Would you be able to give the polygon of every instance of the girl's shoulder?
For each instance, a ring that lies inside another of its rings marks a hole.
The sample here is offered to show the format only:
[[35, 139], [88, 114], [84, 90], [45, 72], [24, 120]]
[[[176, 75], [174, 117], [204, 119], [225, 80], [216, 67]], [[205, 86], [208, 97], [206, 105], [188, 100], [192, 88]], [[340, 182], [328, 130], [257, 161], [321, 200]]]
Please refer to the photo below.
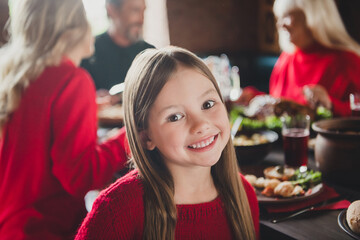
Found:
[[112, 215], [117, 216], [123, 215], [123, 218], [129, 217], [133, 214], [128, 211], [133, 211], [130, 209], [138, 209], [140, 214], [142, 208], [143, 210], [143, 191], [142, 182], [137, 171], [138, 170], [133, 170], [118, 180], [102, 191], [96, 199], [93, 205], [92, 209], [92, 213], [101, 212], [108, 216]]
[[106, 189], [102, 191], [95, 201], [91, 211], [85, 219], [78, 233], [79, 239], [142, 239], [136, 236], [142, 234], [144, 215], [142, 189], [142, 184], [137, 171], [132, 171], [118, 180]]
[[138, 170], [133, 170], [128, 173], [116, 181], [107, 188], [102, 191], [99, 196], [100, 197], [110, 199], [113, 201], [120, 201], [125, 199], [134, 198], [142, 198], [143, 193], [143, 189], [142, 182], [139, 175]]

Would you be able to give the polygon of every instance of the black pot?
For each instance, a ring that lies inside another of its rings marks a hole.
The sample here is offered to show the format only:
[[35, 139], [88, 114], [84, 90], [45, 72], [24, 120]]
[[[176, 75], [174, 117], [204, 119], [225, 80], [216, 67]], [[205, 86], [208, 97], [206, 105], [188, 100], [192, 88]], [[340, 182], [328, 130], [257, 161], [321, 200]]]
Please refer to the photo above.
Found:
[[313, 130], [318, 133], [316, 138], [315, 149], [315, 158], [316, 164], [320, 171], [322, 172], [324, 179], [332, 182], [352, 186], [360, 186], [360, 183], [358, 175], [360, 170], [360, 118], [340, 118], [338, 119], [324, 120], [316, 122], [312, 125]]

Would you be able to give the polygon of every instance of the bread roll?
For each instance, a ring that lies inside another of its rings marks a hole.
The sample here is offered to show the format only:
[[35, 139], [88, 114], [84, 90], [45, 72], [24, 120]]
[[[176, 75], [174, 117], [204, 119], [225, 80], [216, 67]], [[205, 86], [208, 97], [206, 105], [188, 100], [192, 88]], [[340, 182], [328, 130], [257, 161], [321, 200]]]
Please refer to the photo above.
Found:
[[349, 226], [352, 231], [358, 234], [360, 234], [360, 200], [358, 200], [351, 203], [347, 210], [346, 217], [347, 222]]
[[288, 181], [284, 181], [277, 185], [274, 190], [274, 194], [279, 196], [286, 197], [291, 197], [294, 189], [294, 187], [292, 183]]
[[245, 174], [245, 179], [253, 186], [255, 186], [255, 183], [257, 179], [258, 178], [254, 175], [247, 174], [246, 176]]

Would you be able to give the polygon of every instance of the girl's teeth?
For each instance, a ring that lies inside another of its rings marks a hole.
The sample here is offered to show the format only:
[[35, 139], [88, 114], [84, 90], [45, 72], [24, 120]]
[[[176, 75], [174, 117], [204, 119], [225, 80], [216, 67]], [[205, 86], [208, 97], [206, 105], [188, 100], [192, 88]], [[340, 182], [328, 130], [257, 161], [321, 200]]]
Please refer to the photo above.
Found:
[[195, 144], [191, 145], [190, 147], [195, 149], [198, 148], [203, 148], [209, 145], [214, 141], [214, 137], [212, 137], [212, 138], [202, 142]]

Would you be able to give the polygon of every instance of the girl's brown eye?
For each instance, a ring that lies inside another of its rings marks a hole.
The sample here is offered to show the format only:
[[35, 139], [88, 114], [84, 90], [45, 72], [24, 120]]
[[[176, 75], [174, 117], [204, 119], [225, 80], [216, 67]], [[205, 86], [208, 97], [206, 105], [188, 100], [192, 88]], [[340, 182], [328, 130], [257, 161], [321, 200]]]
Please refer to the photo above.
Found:
[[211, 100], [206, 101], [203, 105], [202, 108], [203, 109], [209, 109], [213, 107], [215, 103], [215, 101]]
[[180, 114], [176, 114], [169, 116], [168, 119], [169, 122], [175, 122], [180, 120], [183, 116]]

